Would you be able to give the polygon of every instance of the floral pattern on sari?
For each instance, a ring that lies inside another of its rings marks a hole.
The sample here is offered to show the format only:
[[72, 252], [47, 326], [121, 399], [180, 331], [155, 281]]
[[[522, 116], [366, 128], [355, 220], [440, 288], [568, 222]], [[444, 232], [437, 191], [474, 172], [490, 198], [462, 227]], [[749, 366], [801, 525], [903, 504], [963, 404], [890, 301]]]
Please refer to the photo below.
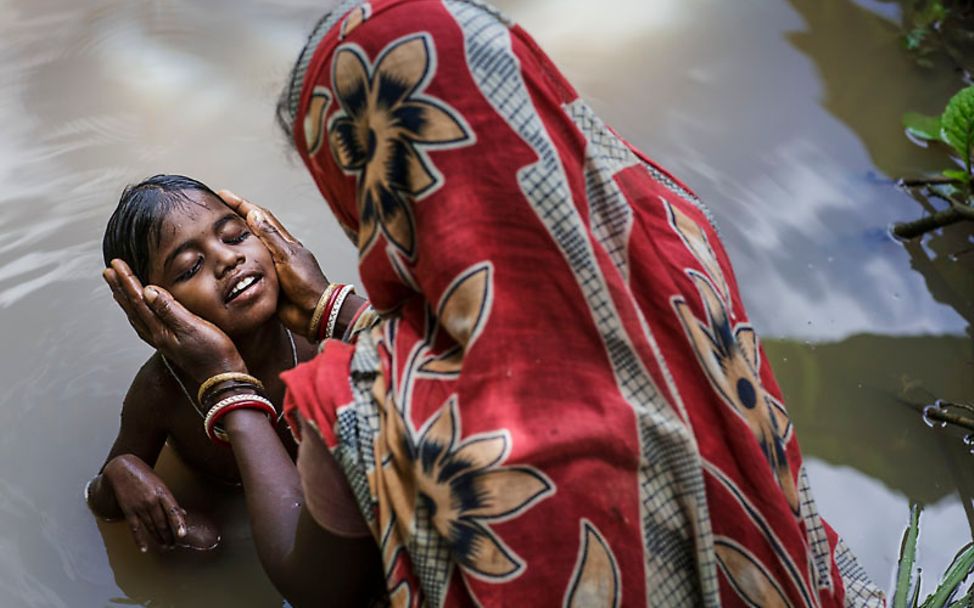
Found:
[[768, 572], [767, 568], [750, 552], [738, 543], [726, 537], [717, 537], [714, 542], [718, 565], [721, 570], [727, 577], [733, 589], [747, 605], [768, 608], [791, 608], [792, 604], [780, 586]]
[[792, 425], [784, 405], [763, 386], [760, 376], [761, 361], [757, 334], [748, 323], [732, 323], [731, 303], [727, 295], [727, 283], [705, 235], [696, 223], [663, 199], [671, 225], [707, 273], [689, 268], [684, 271], [696, 288], [706, 314], [706, 320], [697, 319], [683, 295], [672, 297], [672, 305], [690, 341], [697, 358], [711, 385], [725, 403], [745, 422], [757, 441], [793, 514], [799, 515], [798, 488], [788, 462], [786, 446], [792, 435]]
[[381, 231], [393, 248], [410, 261], [415, 259], [415, 224], [409, 202], [421, 200], [443, 184], [443, 179], [426, 150], [456, 147], [473, 143], [474, 137], [460, 114], [444, 102], [423, 94], [435, 71], [436, 59], [432, 36], [418, 32], [393, 41], [383, 50], [372, 64], [364, 50], [354, 43], [345, 43], [336, 50], [332, 66], [332, 84], [340, 109], [329, 119], [328, 132], [334, 157], [341, 170], [357, 179], [356, 191], [359, 222], [358, 245], [361, 256], [366, 254]]
[[[384, 562], [390, 563], [401, 548], [410, 545], [423, 523], [429, 523], [436, 532], [448, 549], [453, 560], [467, 573], [486, 580], [508, 580], [523, 572], [527, 564], [490, 526], [491, 522], [512, 520], [554, 492], [554, 483], [534, 467], [519, 465], [502, 466], [512, 448], [511, 436], [505, 429], [463, 437], [456, 394], [452, 396], [413, 438], [390, 396], [382, 399], [382, 438], [377, 446], [382, 465], [376, 480], [379, 497], [380, 529]], [[449, 564], [426, 568], [440, 579], [447, 579]]]
[[581, 540], [578, 559], [563, 605], [567, 608], [591, 608], [600, 607], [615, 608], [621, 605], [622, 590], [618, 565], [607, 542], [595, 526], [584, 517], [581, 521]]

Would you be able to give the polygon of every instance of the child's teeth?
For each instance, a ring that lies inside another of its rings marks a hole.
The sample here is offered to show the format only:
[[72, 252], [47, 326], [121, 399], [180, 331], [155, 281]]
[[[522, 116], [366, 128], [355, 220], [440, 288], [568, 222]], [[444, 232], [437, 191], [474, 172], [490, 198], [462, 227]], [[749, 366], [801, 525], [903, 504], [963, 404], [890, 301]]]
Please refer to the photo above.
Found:
[[247, 287], [255, 280], [254, 277], [249, 277], [242, 279], [238, 282], [234, 288], [233, 293], [234, 295], [238, 293]]

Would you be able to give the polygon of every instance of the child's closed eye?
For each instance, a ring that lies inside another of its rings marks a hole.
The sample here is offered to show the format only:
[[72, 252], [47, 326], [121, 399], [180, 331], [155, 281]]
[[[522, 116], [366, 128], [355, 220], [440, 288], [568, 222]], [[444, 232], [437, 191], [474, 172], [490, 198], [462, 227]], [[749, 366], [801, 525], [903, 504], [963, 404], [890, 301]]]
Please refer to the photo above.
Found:
[[229, 236], [224, 239], [226, 243], [231, 244], [237, 244], [242, 242], [248, 238], [252, 234], [248, 231], [245, 230], [236, 235]]
[[182, 282], [188, 280], [198, 272], [202, 266], [202, 257], [200, 256], [196, 258], [196, 259], [191, 268], [182, 273], [175, 278], [175, 282]]

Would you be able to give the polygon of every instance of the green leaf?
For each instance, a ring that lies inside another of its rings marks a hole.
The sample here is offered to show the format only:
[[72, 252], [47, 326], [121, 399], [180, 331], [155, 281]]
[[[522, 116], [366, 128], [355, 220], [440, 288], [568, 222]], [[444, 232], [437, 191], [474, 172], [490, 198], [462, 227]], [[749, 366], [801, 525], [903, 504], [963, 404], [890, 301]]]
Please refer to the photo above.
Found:
[[940, 117], [923, 115], [915, 112], [905, 113], [902, 119], [903, 124], [909, 133], [913, 136], [919, 139], [929, 141], [941, 141], [941, 122]]
[[956, 590], [974, 570], [974, 543], [970, 543], [959, 551], [948, 568], [934, 593], [923, 602], [922, 608], [943, 608]]
[[970, 588], [965, 595], [958, 600], [950, 604], [948, 608], [971, 608], [974, 604], [974, 588]]
[[966, 183], [970, 180], [970, 176], [964, 171], [959, 169], [947, 169], [942, 172], [942, 175], [953, 180], [955, 180]]
[[951, 98], [942, 116], [941, 121], [944, 137], [947, 142], [960, 156], [968, 174], [971, 170], [971, 152], [974, 145], [974, 86], [969, 86], [959, 92]]
[[892, 603], [893, 608], [908, 608], [908, 602], [911, 596], [911, 583], [913, 579], [913, 572], [916, 555], [916, 550], [919, 528], [920, 507], [915, 504], [911, 506], [910, 522], [903, 534], [896, 576], [896, 583]]
[[918, 608], [920, 590], [922, 582], [922, 573], [920, 568], [918, 568], [912, 596], [909, 604], [911, 608]]

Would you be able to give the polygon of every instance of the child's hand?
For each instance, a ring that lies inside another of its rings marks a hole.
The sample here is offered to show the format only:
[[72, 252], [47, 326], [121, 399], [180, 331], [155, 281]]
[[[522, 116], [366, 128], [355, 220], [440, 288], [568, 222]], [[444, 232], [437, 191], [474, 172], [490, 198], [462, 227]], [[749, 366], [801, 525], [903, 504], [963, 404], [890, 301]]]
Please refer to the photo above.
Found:
[[288, 232], [273, 214], [240, 198], [225, 189], [218, 192], [225, 204], [245, 218], [252, 233], [258, 237], [271, 253], [278, 277], [281, 293], [278, 309], [278, 316], [285, 325], [293, 331], [302, 335], [307, 334], [311, 318], [319, 299], [328, 285], [328, 281], [313, 254]]
[[186, 512], [180, 507], [164, 482], [140, 458], [127, 454], [114, 457], [104, 468], [103, 475], [110, 484], [114, 492], [116, 501], [129, 525], [137, 546], [144, 552], [148, 550], [149, 540], [153, 540], [163, 547], [170, 548], [183, 543], [183, 538], [187, 535]]
[[141, 338], [173, 361], [200, 383], [216, 374], [226, 372], [247, 372], [246, 367], [234, 344], [227, 335], [213, 324], [189, 312], [164, 289], [151, 285], [144, 288], [124, 261], [116, 259], [103, 275], [113, 292], [113, 297], [125, 312], [131, 324]]

